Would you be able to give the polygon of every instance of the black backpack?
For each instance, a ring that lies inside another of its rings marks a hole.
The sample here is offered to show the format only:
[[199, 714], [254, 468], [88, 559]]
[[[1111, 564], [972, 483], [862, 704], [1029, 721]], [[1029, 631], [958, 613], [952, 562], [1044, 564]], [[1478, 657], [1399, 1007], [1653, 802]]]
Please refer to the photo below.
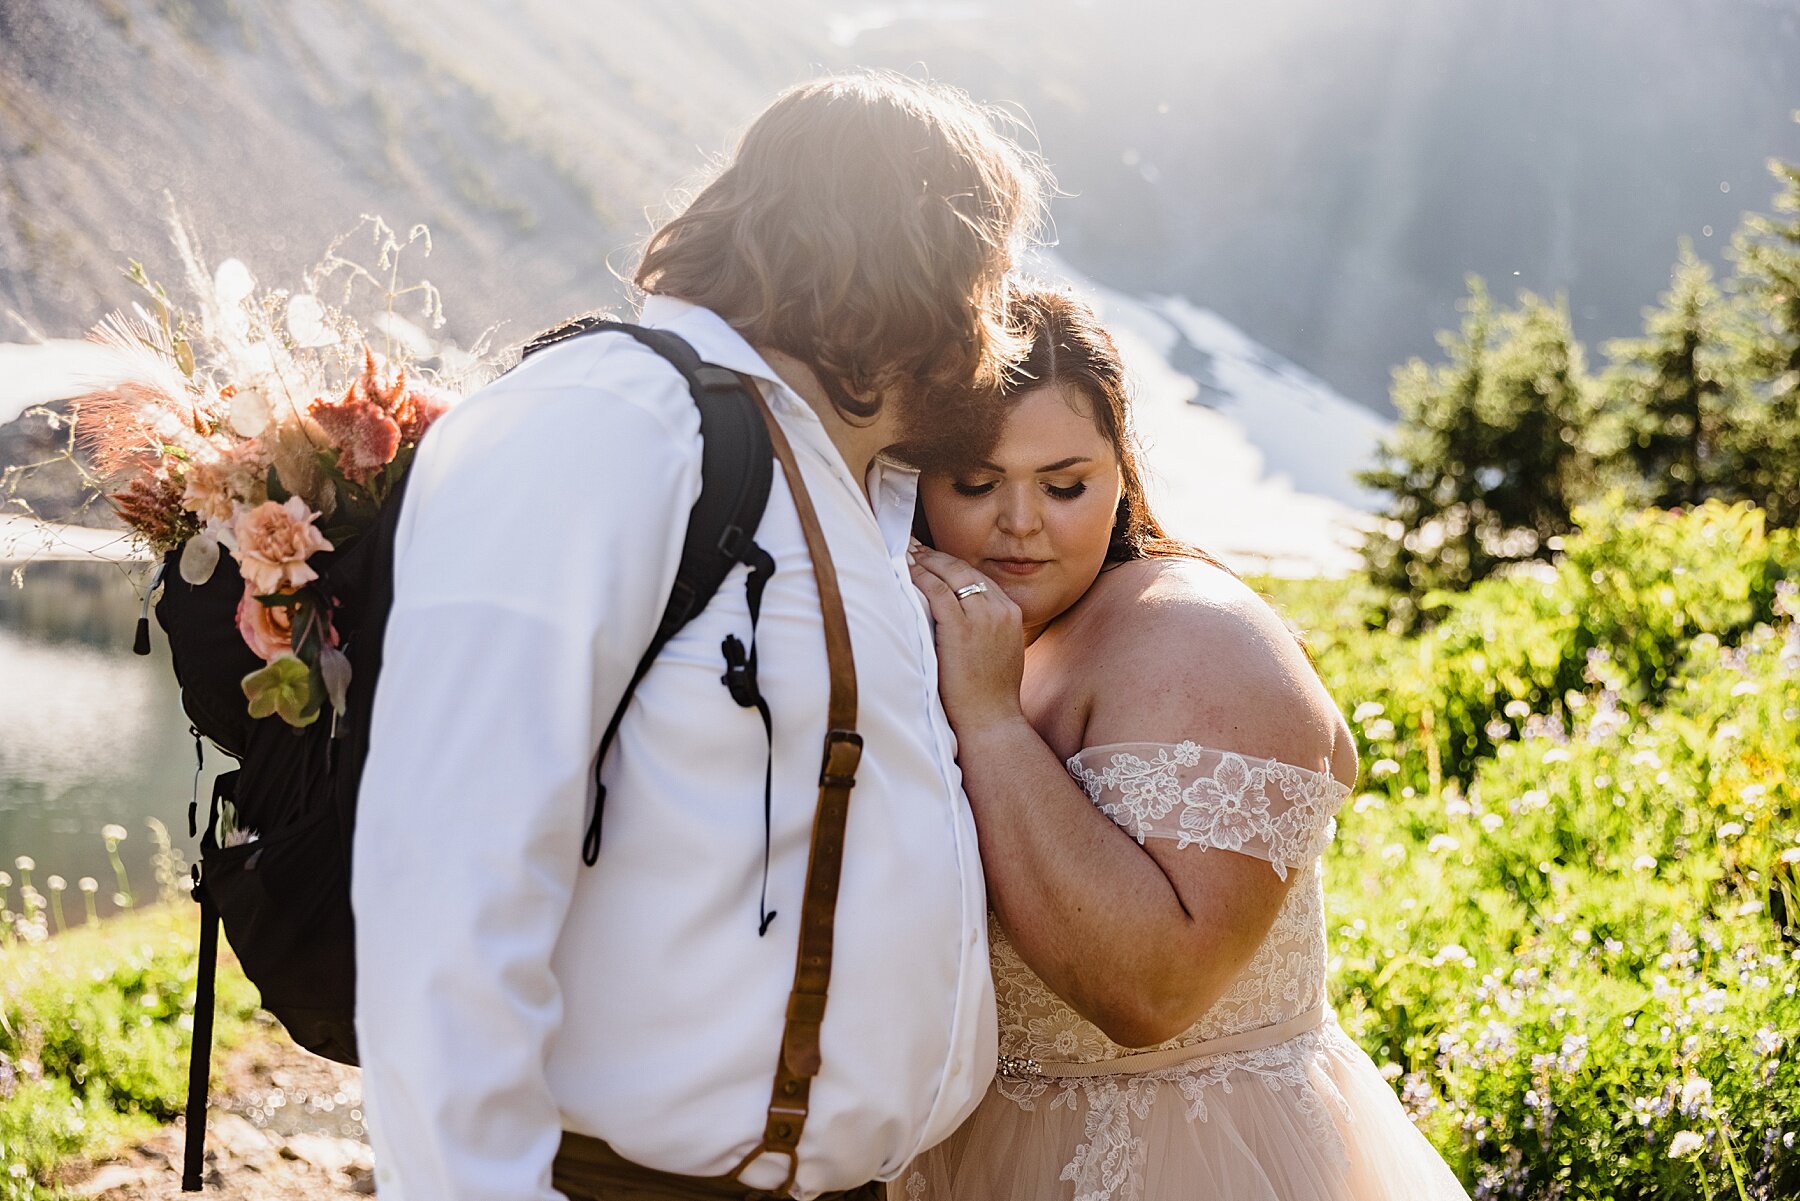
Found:
[[[277, 716], [250, 718], [240, 680], [263, 665], [238, 634], [234, 614], [244, 587], [234, 562], [225, 555], [206, 584], [189, 585], [174, 570], [178, 549], [164, 562], [166, 584], [155, 613], [170, 642], [173, 664], [200, 755], [203, 736], [239, 763], [218, 777], [203, 828], [196, 803], [190, 806], [190, 833], [201, 841], [193, 891], [203, 914], [188, 1106], [184, 1192], [201, 1189], [218, 932], [220, 924], [246, 975], [260, 990], [262, 1006], [280, 1021], [298, 1045], [327, 1058], [356, 1065], [355, 966], [350, 867], [358, 787], [369, 746], [370, 719], [393, 588], [393, 538], [406, 481], [401, 481], [372, 528], [353, 542], [309, 560], [321, 575], [315, 586], [334, 603], [333, 620], [353, 673], [343, 713], [327, 711], [312, 725], [296, 730]], [[752, 639], [749, 650], [734, 635], [725, 638], [723, 682], [740, 705], [759, 709], [767, 733], [771, 717], [755, 683], [754, 630], [773, 560], [753, 540], [771, 489], [773, 451], [755, 399], [734, 372], [702, 361], [686, 341], [668, 332], [588, 316], [541, 335], [525, 347], [525, 357], [575, 336], [611, 331], [628, 335], [658, 353], [683, 375], [700, 413], [703, 485], [689, 519], [680, 565], [663, 617], [605, 732], [595, 760], [596, 801], [581, 851], [585, 863], [596, 862], [604, 794], [599, 770], [636, 688], [666, 643], [707, 605], [734, 566], [745, 563]], [[253, 841], [220, 845], [221, 819], [229, 816], [258, 835]], [[147, 654], [148, 624], [140, 623], [138, 647]]]

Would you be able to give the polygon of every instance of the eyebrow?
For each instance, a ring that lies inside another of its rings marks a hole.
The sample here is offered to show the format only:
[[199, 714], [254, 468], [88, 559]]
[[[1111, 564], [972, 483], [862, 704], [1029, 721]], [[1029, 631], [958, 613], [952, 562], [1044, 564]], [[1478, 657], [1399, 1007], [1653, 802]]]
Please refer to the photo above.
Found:
[[[1092, 458], [1085, 456], [1073, 456], [1039, 468], [1033, 474], [1049, 474], [1075, 466], [1092, 462]], [[1006, 474], [1004, 469], [988, 461], [984, 461], [978, 466], [1002, 475]]]

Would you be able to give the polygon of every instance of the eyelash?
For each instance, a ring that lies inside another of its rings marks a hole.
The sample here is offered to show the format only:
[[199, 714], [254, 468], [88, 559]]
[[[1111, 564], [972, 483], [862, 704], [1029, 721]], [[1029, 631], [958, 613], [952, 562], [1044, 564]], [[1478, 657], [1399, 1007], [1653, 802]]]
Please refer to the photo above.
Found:
[[[1046, 489], [1054, 498], [1062, 500], [1073, 500], [1084, 494], [1087, 489], [1086, 482], [1078, 482], [1064, 488], [1054, 485], [1045, 485]], [[987, 495], [997, 485], [993, 483], [977, 484], [967, 484], [955, 481], [953, 488], [960, 495], [973, 498]]]

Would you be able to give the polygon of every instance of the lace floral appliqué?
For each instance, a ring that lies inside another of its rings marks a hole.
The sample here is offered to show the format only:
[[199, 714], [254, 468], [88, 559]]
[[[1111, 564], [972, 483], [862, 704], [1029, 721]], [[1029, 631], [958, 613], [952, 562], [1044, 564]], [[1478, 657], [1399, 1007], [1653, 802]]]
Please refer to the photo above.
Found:
[[[1289, 870], [1318, 858], [1335, 834], [1335, 813], [1350, 790], [1329, 774], [1275, 761], [1205, 748], [1191, 741], [1178, 744], [1129, 744], [1085, 749], [1069, 760], [1066, 767], [1100, 809], [1141, 842], [1152, 837], [1173, 838], [1179, 847], [1213, 847], [1267, 859], [1284, 881]], [[1104, 760], [1099, 768], [1087, 765], [1089, 758]]]
[[1316, 1076], [1307, 1069], [1330, 1039], [1345, 1037], [1333, 1026], [1310, 1032], [1271, 1047], [1206, 1057], [1157, 1071], [1070, 1079], [1002, 1082], [1003, 1086], [1036, 1085], [1022, 1108], [1031, 1108], [1046, 1092], [1056, 1092], [1052, 1104], [1085, 1111], [1083, 1138], [1059, 1176], [1075, 1185], [1074, 1201], [1133, 1201], [1142, 1195], [1146, 1141], [1138, 1129], [1165, 1088], [1175, 1091], [1185, 1103], [1188, 1121], [1207, 1121], [1207, 1095], [1214, 1088], [1227, 1093], [1247, 1074], [1262, 1087], [1292, 1092], [1317, 1145], [1334, 1149], [1341, 1161], [1347, 1161], [1347, 1150], [1329, 1109], [1345, 1122], [1351, 1118], [1348, 1104], [1323, 1075]]

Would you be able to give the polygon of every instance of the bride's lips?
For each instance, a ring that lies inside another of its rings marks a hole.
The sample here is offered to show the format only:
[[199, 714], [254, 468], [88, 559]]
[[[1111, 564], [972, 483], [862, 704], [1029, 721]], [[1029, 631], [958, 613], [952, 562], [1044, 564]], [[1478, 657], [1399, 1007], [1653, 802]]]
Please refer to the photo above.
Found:
[[1021, 577], [1033, 575], [1044, 567], [1048, 561], [1029, 559], [989, 559], [988, 563], [1002, 574]]

